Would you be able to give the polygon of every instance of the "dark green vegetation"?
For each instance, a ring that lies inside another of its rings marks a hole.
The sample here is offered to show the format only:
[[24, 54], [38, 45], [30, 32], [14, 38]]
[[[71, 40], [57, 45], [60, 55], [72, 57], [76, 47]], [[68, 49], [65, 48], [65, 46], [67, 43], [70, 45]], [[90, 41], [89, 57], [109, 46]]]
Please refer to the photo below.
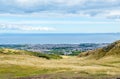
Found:
[[56, 54], [47, 54], [35, 52], [28, 51], [22, 50], [6, 49], [2, 48], [1, 48], [0, 50], [0, 54], [13, 55], [27, 55], [39, 57], [49, 59], [61, 59], [62, 57]]
[[99, 59], [107, 56], [113, 56], [120, 57], [120, 40], [118, 41], [117, 41], [105, 47], [94, 50], [81, 53], [79, 56], [80, 57], [86, 57], [87, 55], [87, 57]]
[[83, 51], [76, 50], [72, 51], [74, 50], [69, 51], [67, 48], [67, 50], [59, 49], [56, 49], [52, 50], [48, 53], [60, 55], [73, 56], [77, 56]]
[[60, 49], [61, 50], [54, 49], [53, 51], [52, 49], [49, 53], [60, 55], [64, 55], [64, 52]]
[[79, 51], [75, 50], [77, 51], [72, 51], [71, 55], [70, 53], [69, 56], [77, 56], [82, 52], [80, 51]]

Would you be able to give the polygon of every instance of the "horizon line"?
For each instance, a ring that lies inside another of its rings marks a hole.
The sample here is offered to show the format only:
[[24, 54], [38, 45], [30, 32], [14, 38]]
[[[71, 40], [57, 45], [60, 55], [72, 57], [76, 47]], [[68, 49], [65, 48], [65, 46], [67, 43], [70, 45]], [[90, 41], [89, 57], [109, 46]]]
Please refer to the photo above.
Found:
[[1, 34], [120, 34], [120, 32], [103, 32], [105, 33], [100, 32], [96, 33], [98, 32], [94, 33], [0, 33]]

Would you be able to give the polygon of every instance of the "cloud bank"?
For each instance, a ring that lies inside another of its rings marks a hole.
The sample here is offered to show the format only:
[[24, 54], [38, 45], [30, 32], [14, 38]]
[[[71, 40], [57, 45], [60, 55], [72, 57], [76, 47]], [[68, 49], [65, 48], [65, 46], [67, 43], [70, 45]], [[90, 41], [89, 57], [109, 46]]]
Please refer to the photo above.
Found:
[[28, 14], [40, 14], [40, 16], [42, 16], [41, 14], [46, 14], [43, 16], [49, 15], [47, 14], [58, 15], [70, 15], [83, 16], [100, 17], [104, 17], [114, 19], [120, 19], [120, 0], [0, 0], [0, 13], [3, 14], [7, 13], [10, 14], [23, 14], [21, 15]]
[[0, 30], [11, 30], [15, 31], [13, 30], [24, 31], [54, 31], [55, 29], [56, 28], [48, 27], [41, 27], [37, 26], [35, 27], [31, 26], [19, 25], [15, 24], [17, 25], [9, 24], [0, 24]]

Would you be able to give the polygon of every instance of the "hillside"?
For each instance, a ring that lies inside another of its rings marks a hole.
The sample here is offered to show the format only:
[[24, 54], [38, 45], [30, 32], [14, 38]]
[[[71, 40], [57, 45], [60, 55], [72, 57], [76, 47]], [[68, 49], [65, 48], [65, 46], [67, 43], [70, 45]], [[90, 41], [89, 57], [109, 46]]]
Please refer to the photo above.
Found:
[[103, 57], [112, 56], [120, 57], [120, 40], [118, 41], [117, 41], [113, 43], [112, 43], [109, 45], [105, 47], [94, 50], [81, 53], [79, 56], [80, 57], [87, 57], [99, 59]]
[[[31, 52], [22, 50], [6, 49], [0, 49], [0, 79], [115, 79], [120, 77], [120, 57], [108, 56], [109, 57], [102, 58], [98, 60], [94, 59], [88, 59], [85, 57], [67, 56], [62, 56], [62, 58], [61, 60], [61, 56], [55, 55], [54, 54], [52, 55], [40, 53], [35, 52]], [[112, 48], [112, 46], [110, 47], [105, 47], [106, 51], [111, 50], [106, 48]], [[116, 52], [115, 56], [118, 54]], [[111, 55], [111, 52], [110, 54], [107, 55]], [[99, 50], [101, 50], [100, 48]]]
[[9, 49], [5, 48], [7, 49], [4, 48], [1, 48], [0, 50], [0, 54], [9, 55], [27, 55], [39, 57], [49, 59], [61, 59], [62, 57], [58, 55], [52, 54], [47, 54], [35, 52], [28, 51], [22, 50]]

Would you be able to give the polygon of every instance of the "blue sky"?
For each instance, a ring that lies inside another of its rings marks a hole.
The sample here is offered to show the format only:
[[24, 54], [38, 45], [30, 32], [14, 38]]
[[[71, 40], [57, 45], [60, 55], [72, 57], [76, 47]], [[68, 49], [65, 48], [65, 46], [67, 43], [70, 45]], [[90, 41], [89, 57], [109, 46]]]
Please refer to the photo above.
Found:
[[0, 33], [115, 33], [120, 32], [120, 0], [0, 0]]

